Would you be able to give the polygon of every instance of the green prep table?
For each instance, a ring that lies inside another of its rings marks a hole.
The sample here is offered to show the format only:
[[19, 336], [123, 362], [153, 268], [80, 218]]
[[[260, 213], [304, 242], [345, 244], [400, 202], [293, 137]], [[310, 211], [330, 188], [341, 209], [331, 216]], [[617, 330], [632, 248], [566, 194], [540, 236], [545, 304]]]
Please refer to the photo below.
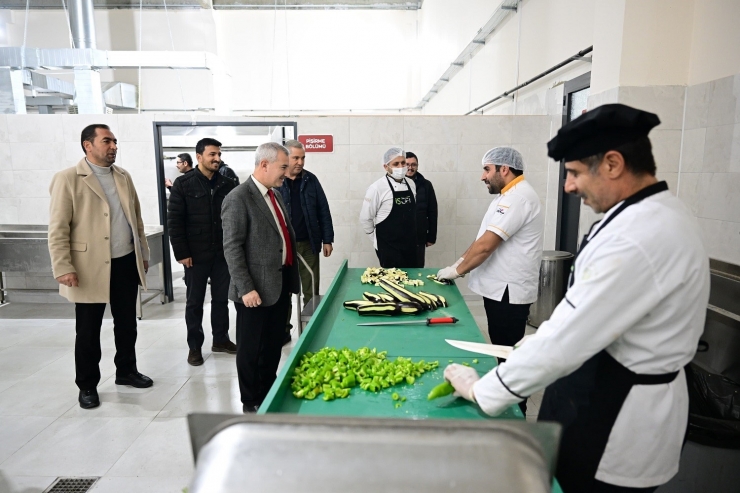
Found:
[[[428, 401], [426, 396], [433, 387], [443, 382], [443, 370], [449, 362], [467, 363], [482, 375], [494, 368], [498, 362], [495, 358], [464, 351], [447, 344], [445, 339], [485, 342], [483, 337], [457, 286], [441, 285], [426, 278], [430, 274], [437, 274], [434, 269], [405, 269], [410, 279], [423, 279], [424, 285], [419, 287], [405, 286], [416, 293], [420, 290], [445, 297], [449, 306], [418, 315], [390, 316], [360, 316], [357, 312], [343, 308], [343, 301], [363, 299], [362, 292], [383, 292], [382, 288], [369, 284], [362, 284], [360, 278], [365, 269], [348, 268], [345, 260], [277, 378], [258, 413], [287, 413], [326, 416], [425, 419], [525, 419], [518, 406], [513, 406], [496, 418], [486, 415], [473, 403], [450, 396]], [[420, 376], [413, 385], [401, 384], [373, 393], [355, 387], [348, 398], [324, 402], [320, 396], [313, 400], [297, 399], [291, 393], [290, 384], [294, 368], [306, 352], [315, 352], [326, 346], [339, 349], [346, 347], [353, 350], [363, 347], [375, 348], [379, 351], [386, 351], [389, 359], [401, 356], [417, 361], [439, 361], [439, 368]], [[428, 326], [422, 325], [357, 326], [358, 323], [424, 320], [429, 317], [446, 317], [457, 317], [458, 323]], [[398, 409], [390, 395], [395, 392], [407, 399]], [[555, 481], [552, 492], [561, 491]]]

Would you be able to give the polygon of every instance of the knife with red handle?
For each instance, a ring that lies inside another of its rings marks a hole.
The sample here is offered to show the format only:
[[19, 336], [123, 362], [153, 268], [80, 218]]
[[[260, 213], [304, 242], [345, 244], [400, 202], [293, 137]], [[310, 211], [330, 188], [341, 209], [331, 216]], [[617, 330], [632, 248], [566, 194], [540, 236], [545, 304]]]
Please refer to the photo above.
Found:
[[427, 318], [426, 320], [410, 321], [377, 322], [356, 324], [359, 326], [371, 326], [394, 325], [426, 325], [453, 324], [459, 321], [456, 317], [439, 317], [437, 318]]

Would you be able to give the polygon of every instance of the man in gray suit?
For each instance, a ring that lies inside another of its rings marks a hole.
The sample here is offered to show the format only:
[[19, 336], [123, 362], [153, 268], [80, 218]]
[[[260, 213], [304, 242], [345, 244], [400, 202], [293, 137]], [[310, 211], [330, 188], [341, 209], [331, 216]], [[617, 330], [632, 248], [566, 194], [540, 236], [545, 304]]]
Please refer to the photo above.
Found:
[[288, 149], [276, 143], [264, 143], [256, 149], [254, 174], [223, 199], [222, 212], [224, 253], [231, 277], [229, 297], [235, 304], [237, 314], [236, 327], [237, 354], [236, 359], [241, 398], [244, 412], [256, 412], [275, 380], [281, 353], [285, 324], [289, 309], [290, 294], [299, 292], [299, 276], [295, 254], [295, 235], [279, 192], [271, 190], [281, 186], [288, 166]]

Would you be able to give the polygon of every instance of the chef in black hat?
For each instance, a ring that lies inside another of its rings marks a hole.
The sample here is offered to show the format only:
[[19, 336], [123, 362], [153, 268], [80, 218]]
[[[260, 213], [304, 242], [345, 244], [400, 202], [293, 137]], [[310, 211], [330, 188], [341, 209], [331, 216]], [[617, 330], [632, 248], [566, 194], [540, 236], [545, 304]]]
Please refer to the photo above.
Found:
[[481, 378], [473, 368], [450, 364], [444, 374], [461, 396], [477, 403], [486, 414], [495, 415], [546, 387], [538, 420], [559, 422], [563, 426], [556, 475], [565, 493], [653, 491], [676, 474], [688, 420], [688, 391], [683, 367], [693, 359], [703, 329], [709, 293], [709, 266], [699, 227], [687, 208], [657, 178], [648, 132], [660, 123], [656, 115], [620, 104], [600, 106], [565, 125], [548, 144], [549, 156], [557, 161], [564, 160], [567, 173], [565, 191], [579, 195], [595, 212], [605, 214], [583, 239], [569, 281], [569, 290], [548, 321], [501, 365]]

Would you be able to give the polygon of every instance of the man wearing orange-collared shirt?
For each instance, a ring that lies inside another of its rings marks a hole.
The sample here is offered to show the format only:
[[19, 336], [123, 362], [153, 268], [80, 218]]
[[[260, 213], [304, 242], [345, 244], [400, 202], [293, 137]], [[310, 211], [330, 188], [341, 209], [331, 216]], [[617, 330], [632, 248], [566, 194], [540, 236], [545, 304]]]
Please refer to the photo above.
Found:
[[540, 200], [532, 186], [525, 180], [522, 155], [514, 149], [506, 147], [498, 147], [487, 151], [482, 161], [484, 171], [481, 180], [485, 182], [491, 194], [496, 194], [482, 222], [476, 240], [455, 264], [439, 271], [438, 278], [453, 279], [470, 273], [468, 288], [483, 297], [488, 321], [488, 330], [492, 344], [514, 346], [524, 335], [530, 306], [537, 298], [539, 271], [542, 253], [544, 218], [541, 211]]

